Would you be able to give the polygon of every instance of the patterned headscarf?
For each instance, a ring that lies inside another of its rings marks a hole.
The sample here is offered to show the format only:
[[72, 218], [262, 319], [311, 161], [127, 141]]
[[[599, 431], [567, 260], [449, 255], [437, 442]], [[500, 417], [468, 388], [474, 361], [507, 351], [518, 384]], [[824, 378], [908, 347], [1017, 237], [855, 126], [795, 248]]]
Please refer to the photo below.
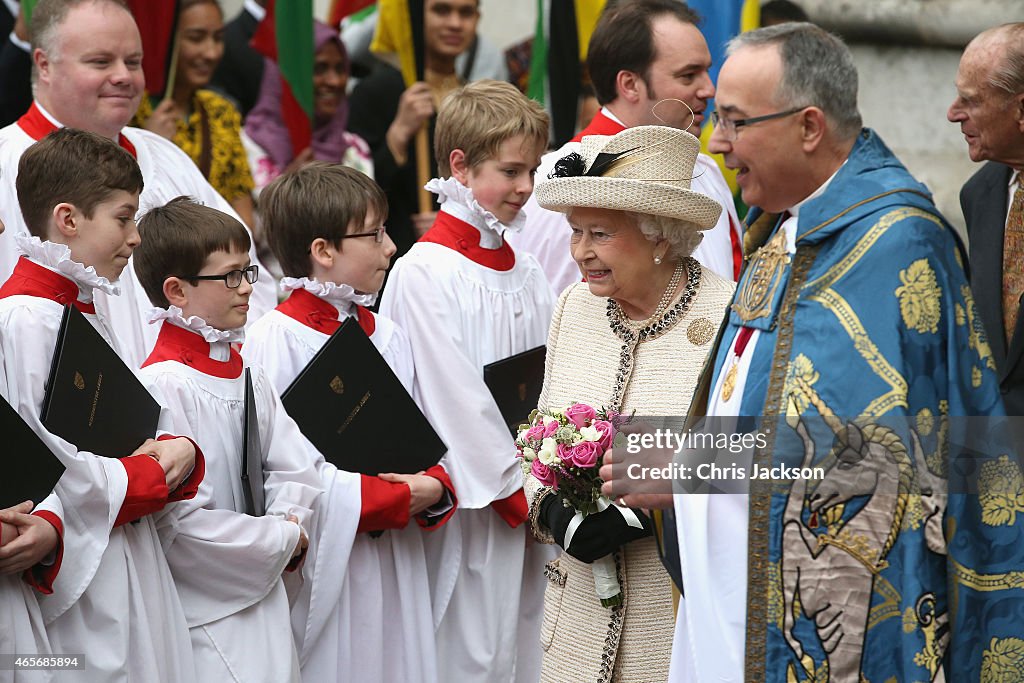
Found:
[[[301, 150], [293, 150], [291, 140], [281, 112], [282, 90], [280, 70], [274, 61], [265, 58], [265, 67], [258, 102], [245, 119], [245, 133], [265, 151], [277, 167], [284, 168]], [[344, 98], [331, 119], [314, 121], [311, 146], [315, 160], [339, 162], [348, 147], [344, 134], [346, 130], [349, 110], [348, 100]], [[314, 47], [317, 52], [330, 42], [334, 42], [342, 52], [347, 73], [350, 67], [346, 50], [336, 31], [320, 21], [314, 21]]]

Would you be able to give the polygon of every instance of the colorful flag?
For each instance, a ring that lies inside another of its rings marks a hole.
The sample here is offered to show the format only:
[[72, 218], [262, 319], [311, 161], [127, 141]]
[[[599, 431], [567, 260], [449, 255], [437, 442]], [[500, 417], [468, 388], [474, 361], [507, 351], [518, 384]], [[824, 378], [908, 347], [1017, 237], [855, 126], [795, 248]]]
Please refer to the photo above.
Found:
[[21, 0], [21, 10], [23, 14], [26, 25], [30, 24], [32, 15], [34, 8], [38, 1], [39, 0]]
[[529, 83], [527, 91], [528, 96], [544, 104], [552, 115], [552, 142], [558, 147], [573, 137], [576, 128], [583, 70], [591, 36], [607, 0], [537, 0], [537, 20], [532, 48]]
[[333, 0], [328, 15], [328, 24], [337, 28], [345, 18], [358, 13], [376, 4], [376, 0]]
[[424, 30], [424, 0], [381, 0], [378, 4], [378, 20], [375, 34], [370, 47], [371, 51], [386, 59], [395, 60], [407, 87], [418, 81], [423, 80]]
[[173, 87], [174, 72], [176, 68], [176, 40], [179, 0], [127, 0], [140, 32], [143, 49], [143, 70], [145, 77], [147, 92], [156, 97], [162, 97], [169, 86]]
[[279, 3], [269, 0], [266, 9], [266, 16], [257, 29], [252, 41], [252, 47], [278, 64], [282, 81], [282, 117], [289, 130], [293, 150], [300, 151], [309, 147], [312, 137], [312, 124], [314, 113], [313, 72], [314, 59], [313, 18], [313, 0], [285, 0]]

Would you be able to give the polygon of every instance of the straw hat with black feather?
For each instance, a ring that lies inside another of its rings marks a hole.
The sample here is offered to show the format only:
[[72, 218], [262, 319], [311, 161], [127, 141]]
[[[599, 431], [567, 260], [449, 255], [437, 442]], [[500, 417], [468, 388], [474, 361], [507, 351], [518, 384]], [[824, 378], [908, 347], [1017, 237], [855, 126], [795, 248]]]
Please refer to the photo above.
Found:
[[690, 189], [694, 165], [701, 147], [697, 138], [683, 130], [662, 126], [636, 126], [612, 136], [584, 136], [579, 153], [572, 153], [558, 161], [548, 179], [538, 182], [535, 191], [538, 204], [544, 208], [565, 213], [576, 207], [588, 207], [627, 211], [668, 217], [692, 223], [696, 230], [705, 230], [715, 226], [722, 209], [718, 203], [708, 196]]

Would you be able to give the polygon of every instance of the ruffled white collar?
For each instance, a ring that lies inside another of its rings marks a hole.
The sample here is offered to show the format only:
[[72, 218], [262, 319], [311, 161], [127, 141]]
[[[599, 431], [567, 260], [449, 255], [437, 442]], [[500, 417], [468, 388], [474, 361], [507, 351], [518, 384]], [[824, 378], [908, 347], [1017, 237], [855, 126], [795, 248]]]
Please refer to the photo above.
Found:
[[357, 293], [350, 285], [330, 282], [322, 282], [312, 278], [298, 278], [284, 277], [280, 282], [280, 287], [283, 292], [288, 293], [298, 289], [302, 289], [329, 303], [339, 311], [339, 319], [355, 315], [354, 306], [372, 307], [377, 298], [376, 294]]
[[15, 235], [17, 249], [33, 261], [73, 281], [78, 287], [80, 293], [78, 299], [84, 303], [91, 303], [93, 299], [93, 290], [98, 289], [109, 295], [119, 295], [120, 291], [117, 284], [97, 274], [94, 266], [86, 266], [71, 259], [71, 249], [66, 245], [43, 240], [35, 236], [20, 233]]
[[522, 230], [526, 219], [525, 212], [520, 210], [511, 224], [504, 224], [492, 213], [484, 208], [475, 200], [472, 190], [453, 177], [444, 179], [434, 178], [423, 187], [438, 196], [442, 210], [478, 229], [481, 233], [480, 246], [487, 249], [500, 249], [503, 243], [502, 233], [506, 231], [517, 233]]
[[205, 320], [197, 316], [184, 317], [182, 309], [171, 304], [168, 308], [154, 308], [150, 310], [148, 318], [150, 324], [154, 324], [162, 320], [175, 326], [195, 332], [210, 344], [210, 357], [215, 360], [224, 361], [230, 359], [230, 344], [235, 343], [242, 343], [244, 339], [244, 328], [238, 328], [226, 330], [217, 329], [207, 324]]

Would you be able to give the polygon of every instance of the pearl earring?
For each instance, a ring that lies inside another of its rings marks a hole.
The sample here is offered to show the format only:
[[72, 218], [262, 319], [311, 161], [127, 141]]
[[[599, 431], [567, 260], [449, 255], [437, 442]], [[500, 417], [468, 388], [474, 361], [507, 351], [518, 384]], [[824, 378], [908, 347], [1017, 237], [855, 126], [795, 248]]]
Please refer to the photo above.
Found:
[[662, 257], [658, 256], [654, 256], [654, 261], [655, 265], [660, 265], [662, 262]]

